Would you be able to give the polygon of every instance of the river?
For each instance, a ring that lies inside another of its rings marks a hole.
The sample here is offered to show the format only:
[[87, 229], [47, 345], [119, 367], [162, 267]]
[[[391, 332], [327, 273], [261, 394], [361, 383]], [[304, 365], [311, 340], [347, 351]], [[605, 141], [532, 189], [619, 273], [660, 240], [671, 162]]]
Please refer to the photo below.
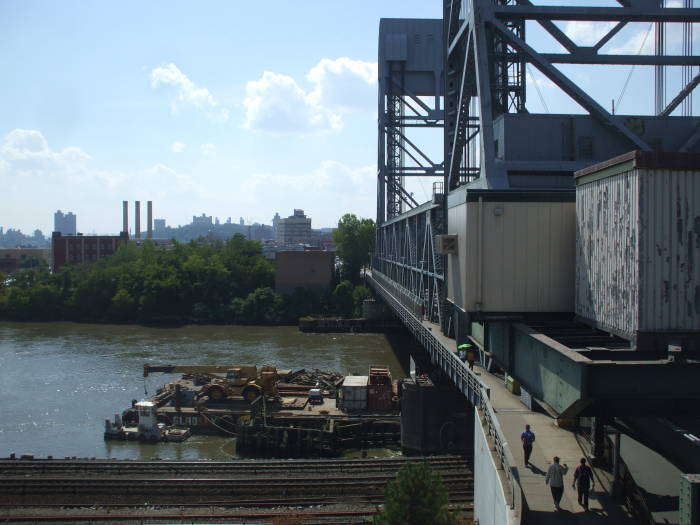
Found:
[[153, 445], [130, 442], [103, 441], [104, 420], [128, 407], [132, 399], [140, 399], [174, 377], [156, 373], [145, 380], [142, 376], [143, 363], [194, 364], [267, 364], [289, 369], [314, 368], [366, 375], [369, 364], [389, 366], [395, 379], [407, 375], [408, 353], [415, 344], [409, 336], [387, 336], [380, 334], [303, 334], [294, 327], [188, 326], [173, 328], [65, 323], [2, 323], [0, 327], [0, 457], [7, 457], [11, 453], [60, 458], [67, 456], [129, 459], [228, 459], [235, 456], [235, 445], [230, 438], [210, 436], [194, 436], [184, 443], [164, 443]]

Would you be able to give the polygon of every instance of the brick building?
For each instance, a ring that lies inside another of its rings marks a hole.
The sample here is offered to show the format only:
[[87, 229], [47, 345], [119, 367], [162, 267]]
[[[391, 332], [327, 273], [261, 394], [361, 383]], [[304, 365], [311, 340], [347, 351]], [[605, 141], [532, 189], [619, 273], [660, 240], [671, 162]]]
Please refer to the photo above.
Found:
[[61, 267], [68, 264], [80, 264], [88, 262], [93, 262], [115, 253], [120, 244], [128, 242], [129, 238], [127, 232], [122, 232], [117, 236], [85, 236], [81, 234], [67, 236], [63, 235], [59, 232], [53, 232], [52, 237], [52, 267], [55, 272], [60, 270]]
[[277, 251], [275, 259], [275, 289], [277, 293], [290, 294], [298, 287], [318, 291], [324, 291], [329, 289], [333, 281], [335, 265], [335, 254], [331, 252], [316, 250], [308, 251]]
[[49, 248], [19, 248], [0, 248], [0, 272], [8, 274], [23, 268], [32, 268], [43, 263], [50, 265]]

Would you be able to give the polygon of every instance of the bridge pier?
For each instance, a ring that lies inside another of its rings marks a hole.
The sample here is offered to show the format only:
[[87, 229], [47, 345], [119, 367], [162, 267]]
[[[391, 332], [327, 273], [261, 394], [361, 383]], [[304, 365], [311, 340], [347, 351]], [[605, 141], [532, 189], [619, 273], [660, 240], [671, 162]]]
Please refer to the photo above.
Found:
[[463, 394], [451, 385], [437, 385], [427, 378], [419, 377], [414, 380], [403, 382], [401, 421], [401, 445], [405, 454], [455, 453], [471, 455], [473, 450], [473, 441], [474, 407], [465, 399]]

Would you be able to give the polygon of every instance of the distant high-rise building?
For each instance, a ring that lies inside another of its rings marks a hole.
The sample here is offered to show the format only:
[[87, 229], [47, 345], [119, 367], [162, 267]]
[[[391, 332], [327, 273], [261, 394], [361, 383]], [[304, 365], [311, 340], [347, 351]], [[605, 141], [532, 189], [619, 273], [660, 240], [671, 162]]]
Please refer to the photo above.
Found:
[[242, 227], [245, 224], [244, 221], [243, 217], [240, 217], [239, 223]]
[[278, 212], [276, 212], [274, 218], [273, 216], [272, 223], [273, 232], [276, 236], [277, 228], [278, 224], [281, 219], [281, 218]]
[[199, 226], [206, 226], [210, 227], [213, 225], [212, 218], [211, 216], [207, 216], [203, 213], [200, 217], [194, 216], [193, 217], [192, 225]]
[[311, 218], [307, 217], [302, 209], [294, 209], [294, 214], [284, 219], [277, 220], [276, 231], [276, 239], [278, 243], [285, 244], [300, 244], [309, 243], [311, 239]]
[[71, 211], [65, 214], [58, 210], [54, 215], [54, 231], [59, 232], [66, 235], [75, 235], [77, 231], [76, 224], [76, 216]]
[[154, 219], [154, 230], [157, 232], [165, 230], [166, 226], [166, 220], [164, 219]]

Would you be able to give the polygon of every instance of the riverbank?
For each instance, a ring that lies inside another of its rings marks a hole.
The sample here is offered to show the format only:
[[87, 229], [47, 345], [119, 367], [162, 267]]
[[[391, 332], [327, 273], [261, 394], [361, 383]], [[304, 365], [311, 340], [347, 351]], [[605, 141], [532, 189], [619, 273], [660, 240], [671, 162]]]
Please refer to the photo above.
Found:
[[298, 327], [301, 332], [310, 333], [395, 333], [405, 331], [405, 327], [395, 319], [340, 318], [309, 317], [299, 318]]

